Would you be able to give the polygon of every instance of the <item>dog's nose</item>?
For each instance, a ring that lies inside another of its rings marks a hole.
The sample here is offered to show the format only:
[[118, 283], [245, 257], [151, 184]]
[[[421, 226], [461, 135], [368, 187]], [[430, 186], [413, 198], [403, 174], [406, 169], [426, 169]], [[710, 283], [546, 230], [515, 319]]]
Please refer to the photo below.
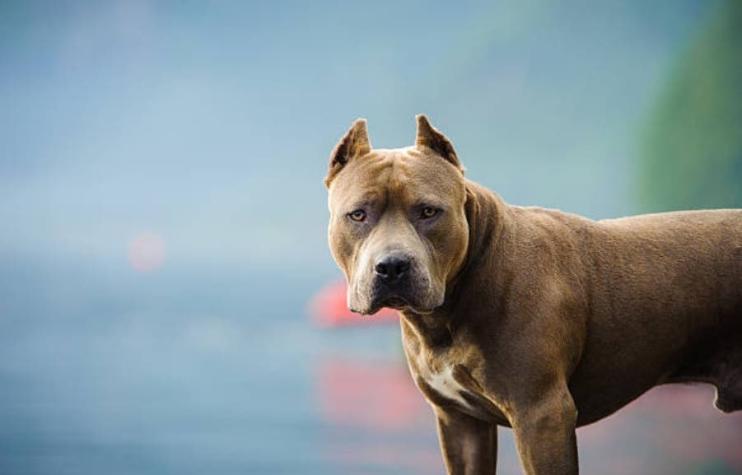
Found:
[[410, 266], [410, 258], [408, 257], [396, 254], [392, 254], [381, 259], [375, 266], [374, 270], [379, 279], [388, 284], [394, 284], [403, 278], [408, 273]]

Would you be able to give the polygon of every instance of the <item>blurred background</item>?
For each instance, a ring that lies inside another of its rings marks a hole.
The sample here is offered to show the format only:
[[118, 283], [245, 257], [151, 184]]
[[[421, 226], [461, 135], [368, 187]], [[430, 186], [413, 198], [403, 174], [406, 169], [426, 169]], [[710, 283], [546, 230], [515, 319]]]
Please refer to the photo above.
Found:
[[[443, 474], [432, 413], [411, 383], [401, 351], [397, 324], [334, 326], [334, 307], [321, 303], [343, 290], [326, 245], [326, 197], [322, 181], [331, 149], [355, 117], [368, 117], [372, 142], [379, 147], [407, 146], [414, 141], [414, 114], [423, 112], [453, 140], [471, 178], [495, 189], [509, 202], [554, 207], [599, 219], [643, 212], [690, 208], [742, 206], [742, 2], [729, 0], [588, 1], [162, 2], [1, 1], [0, 5], [0, 474], [161, 474], [166, 473]], [[578, 431], [583, 473], [618, 474], [742, 474], [742, 415], [723, 416], [712, 407], [713, 389], [680, 386], [655, 389], [613, 417]], [[500, 430], [500, 474], [520, 473], [510, 430]]]

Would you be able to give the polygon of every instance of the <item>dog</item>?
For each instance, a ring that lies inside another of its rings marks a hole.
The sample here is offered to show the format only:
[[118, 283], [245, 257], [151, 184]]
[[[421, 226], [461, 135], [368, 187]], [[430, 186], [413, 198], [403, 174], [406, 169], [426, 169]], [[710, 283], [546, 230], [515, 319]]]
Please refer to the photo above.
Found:
[[525, 474], [578, 474], [575, 428], [605, 418], [656, 385], [680, 382], [704, 382], [717, 387], [715, 406], [726, 413], [742, 409], [742, 210], [713, 210], [664, 213], [597, 221], [555, 210], [509, 205], [498, 195], [464, 177], [464, 170], [450, 140], [419, 114], [415, 146], [398, 149], [372, 149], [365, 119], [356, 120], [332, 151], [326, 181], [330, 214], [328, 238], [332, 255], [348, 281], [348, 308], [367, 316], [386, 306], [399, 310], [404, 350], [413, 379], [435, 411], [442, 454], [449, 474], [490, 474], [496, 471], [497, 426], [512, 427]]

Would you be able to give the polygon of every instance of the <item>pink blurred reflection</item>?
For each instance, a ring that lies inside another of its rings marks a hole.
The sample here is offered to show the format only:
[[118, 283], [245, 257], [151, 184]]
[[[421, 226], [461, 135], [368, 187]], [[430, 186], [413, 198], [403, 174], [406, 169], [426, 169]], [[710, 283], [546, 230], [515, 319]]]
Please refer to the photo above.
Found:
[[309, 312], [315, 325], [328, 328], [356, 325], [371, 325], [392, 323], [398, 324], [398, 314], [394, 309], [383, 308], [372, 317], [362, 317], [351, 312], [347, 307], [346, 297], [347, 285], [343, 279], [329, 284], [316, 293], [309, 304]]
[[320, 393], [320, 406], [324, 419], [335, 424], [361, 427], [375, 431], [399, 431], [407, 429], [419, 422], [422, 417], [431, 417], [431, 411], [413, 384], [407, 368], [400, 362], [365, 362], [333, 359], [324, 361], [319, 365], [318, 389]]
[[323, 445], [323, 457], [332, 464], [342, 466], [345, 473], [363, 473], [363, 467], [382, 467], [388, 470], [400, 470], [404, 473], [418, 474], [443, 473], [443, 466], [435, 438], [435, 428], [432, 412], [413, 384], [406, 367], [402, 361], [371, 361], [333, 358], [320, 361], [317, 367], [316, 387], [319, 410], [324, 421], [336, 430], [330, 432], [328, 438]]
[[157, 270], [163, 265], [165, 258], [165, 241], [160, 235], [150, 232], [143, 232], [133, 237], [128, 244], [128, 259], [129, 263], [134, 270], [141, 272], [147, 272]]

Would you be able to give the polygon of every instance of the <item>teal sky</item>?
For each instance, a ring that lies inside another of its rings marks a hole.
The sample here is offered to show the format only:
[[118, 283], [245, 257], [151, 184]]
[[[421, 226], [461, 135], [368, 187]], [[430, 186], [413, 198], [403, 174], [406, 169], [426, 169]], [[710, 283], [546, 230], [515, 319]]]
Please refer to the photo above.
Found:
[[125, 259], [126, 242], [143, 231], [162, 235], [170, 261], [187, 265], [205, 261], [241, 267], [288, 265], [334, 276], [334, 267], [325, 248], [326, 205], [322, 179], [329, 150], [354, 118], [367, 116], [373, 143], [382, 147], [404, 146], [413, 142], [415, 113], [424, 112], [452, 139], [471, 177], [499, 191], [508, 202], [556, 207], [598, 218], [628, 214], [637, 209], [630, 196], [635, 176], [638, 132], [673, 66], [715, 2], [685, 1], [641, 2], [319, 2], [2, 2], [0, 13], [0, 209], [5, 229], [0, 235], [0, 247], [7, 253], [100, 261]]

